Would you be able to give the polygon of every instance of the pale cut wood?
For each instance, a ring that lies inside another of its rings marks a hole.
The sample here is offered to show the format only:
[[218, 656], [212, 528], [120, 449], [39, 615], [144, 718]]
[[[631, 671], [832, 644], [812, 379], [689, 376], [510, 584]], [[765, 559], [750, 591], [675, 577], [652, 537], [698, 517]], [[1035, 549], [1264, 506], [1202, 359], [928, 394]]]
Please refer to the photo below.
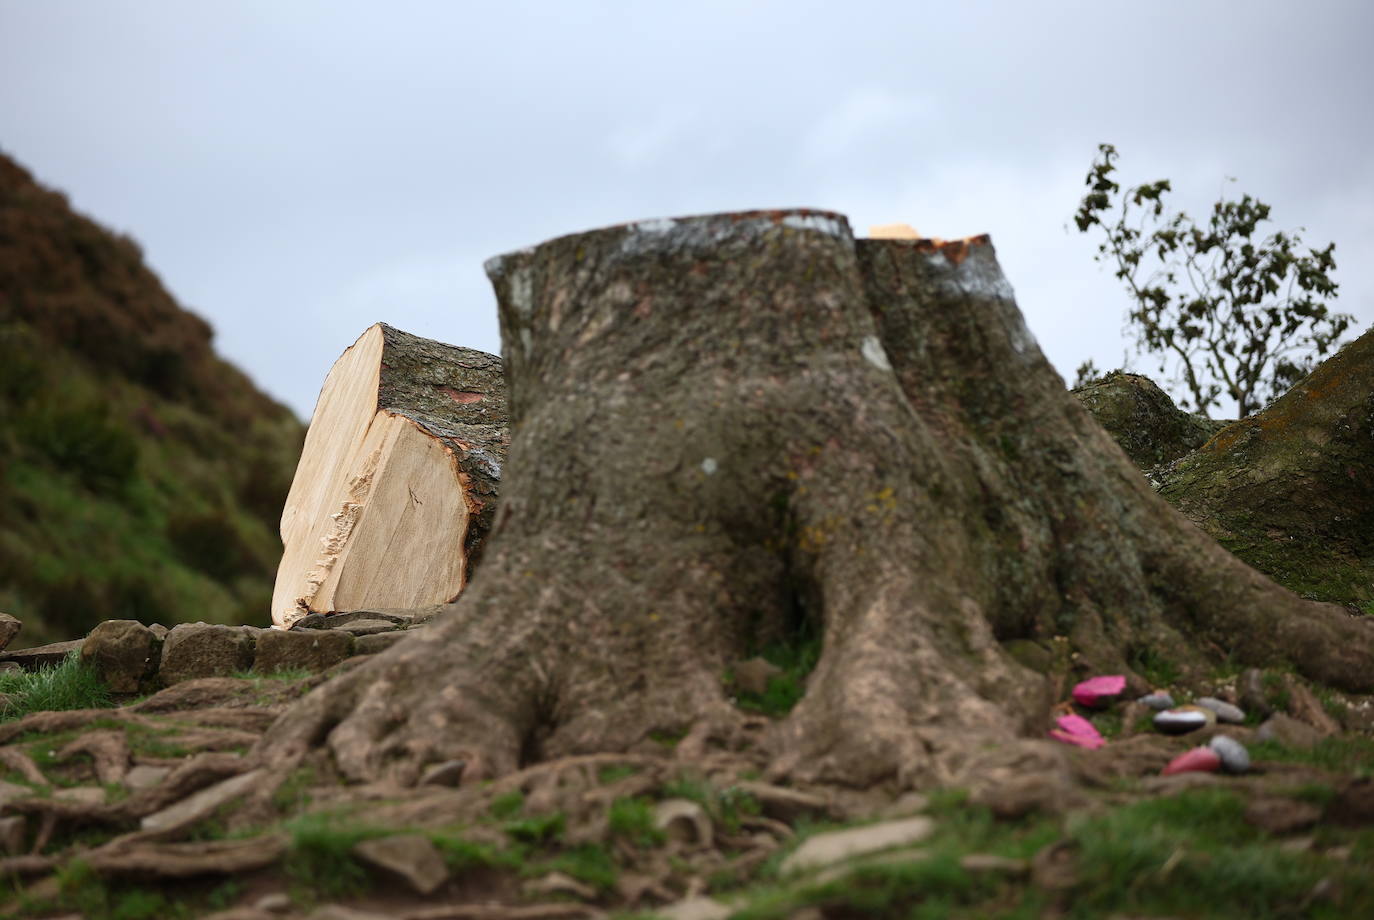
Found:
[[869, 236], [873, 239], [922, 239], [920, 232], [908, 224], [902, 223], [893, 223], [895, 224], [875, 225], [870, 227]]
[[284, 549], [272, 602], [273, 623], [286, 628], [308, 613], [373, 606], [407, 608], [450, 601], [463, 589], [490, 526], [508, 438], [504, 379], [499, 356], [430, 341], [379, 323], [368, 329], [334, 364], [320, 393], [280, 524]]

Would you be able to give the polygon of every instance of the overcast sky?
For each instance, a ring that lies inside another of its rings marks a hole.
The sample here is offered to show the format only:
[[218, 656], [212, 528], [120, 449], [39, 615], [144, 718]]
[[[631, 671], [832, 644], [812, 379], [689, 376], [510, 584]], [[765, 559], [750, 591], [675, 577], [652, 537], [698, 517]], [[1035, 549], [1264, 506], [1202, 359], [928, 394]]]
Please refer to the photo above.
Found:
[[454, 344], [500, 351], [494, 300], [480, 266], [485, 258], [557, 235], [640, 218], [766, 207], [811, 206], [843, 211], [857, 230], [899, 220], [943, 238], [990, 232], [1031, 330], [1065, 377], [1090, 356], [1103, 369], [1122, 364], [1124, 291], [1092, 258], [1094, 242], [1070, 226], [1098, 142], [1117, 144], [1125, 182], [1173, 178], [1177, 203], [1201, 217], [1220, 192], [1250, 193], [1272, 205], [1276, 228], [1305, 227], [1307, 243], [1336, 242], [1341, 309], [1374, 324], [1374, 2], [951, 3], [889, 2], [406, 2], [142, 0], [0, 0], [0, 145], [97, 221], [134, 236], [172, 293], [215, 325], [219, 350], [306, 418], [330, 364], [376, 320]]

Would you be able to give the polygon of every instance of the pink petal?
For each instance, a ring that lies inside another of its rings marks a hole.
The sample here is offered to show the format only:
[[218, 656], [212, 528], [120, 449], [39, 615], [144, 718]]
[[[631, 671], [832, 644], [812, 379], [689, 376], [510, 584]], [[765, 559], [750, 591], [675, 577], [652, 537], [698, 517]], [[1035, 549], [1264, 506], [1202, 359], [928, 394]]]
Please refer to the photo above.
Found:
[[1123, 675], [1109, 675], [1094, 677], [1083, 681], [1075, 686], [1072, 692], [1073, 699], [1079, 704], [1090, 708], [1103, 705], [1112, 698], [1120, 694], [1125, 688], [1126, 681]]
[[1199, 747], [1188, 751], [1176, 757], [1167, 764], [1162, 771], [1162, 775], [1169, 775], [1186, 772], [1214, 772], [1221, 766], [1221, 760], [1218, 754], [1208, 747]]
[[1088, 720], [1076, 715], [1064, 715], [1057, 718], [1057, 728], [1049, 732], [1050, 736], [1060, 741], [1089, 749], [1095, 749], [1103, 746], [1106, 742], [1095, 728]]

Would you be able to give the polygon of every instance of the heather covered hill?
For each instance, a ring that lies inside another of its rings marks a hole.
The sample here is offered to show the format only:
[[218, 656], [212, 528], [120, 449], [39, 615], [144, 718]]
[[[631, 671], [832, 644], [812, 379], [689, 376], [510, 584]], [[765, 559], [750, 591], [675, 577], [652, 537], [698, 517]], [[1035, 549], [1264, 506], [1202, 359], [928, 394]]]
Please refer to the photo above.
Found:
[[300, 421], [214, 352], [210, 324], [180, 306], [144, 262], [138, 244], [73, 211], [63, 194], [43, 187], [19, 164], [0, 153], [0, 609], [23, 619], [26, 628], [14, 645], [80, 636], [101, 620], [267, 622], [273, 572], [280, 552], [277, 522], [304, 432]]

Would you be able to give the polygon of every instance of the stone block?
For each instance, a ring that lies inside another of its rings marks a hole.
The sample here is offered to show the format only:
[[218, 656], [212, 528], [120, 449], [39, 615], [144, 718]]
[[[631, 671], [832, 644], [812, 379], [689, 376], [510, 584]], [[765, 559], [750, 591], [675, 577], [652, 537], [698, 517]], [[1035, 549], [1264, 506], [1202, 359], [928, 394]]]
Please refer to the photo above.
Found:
[[353, 654], [354, 637], [346, 632], [334, 630], [284, 630], [276, 629], [264, 631], [257, 643], [255, 670], [261, 674], [291, 669], [303, 669], [315, 672], [323, 671]]
[[0, 613], [0, 649], [4, 649], [8, 644], [20, 631], [22, 627], [21, 621], [14, 617], [8, 614]]
[[254, 644], [252, 638], [236, 627], [198, 623], [176, 625], [168, 634], [163, 646], [159, 676], [164, 684], [169, 685], [196, 678], [226, 676], [251, 668], [254, 658]]
[[114, 693], [137, 693], [144, 682], [156, 671], [161, 644], [152, 630], [135, 620], [111, 620], [100, 623], [91, 631], [81, 649], [81, 660], [92, 667]]
[[408, 631], [395, 631], [366, 635], [358, 637], [354, 645], [354, 653], [360, 655], [375, 654], [386, 650], [407, 636]]

